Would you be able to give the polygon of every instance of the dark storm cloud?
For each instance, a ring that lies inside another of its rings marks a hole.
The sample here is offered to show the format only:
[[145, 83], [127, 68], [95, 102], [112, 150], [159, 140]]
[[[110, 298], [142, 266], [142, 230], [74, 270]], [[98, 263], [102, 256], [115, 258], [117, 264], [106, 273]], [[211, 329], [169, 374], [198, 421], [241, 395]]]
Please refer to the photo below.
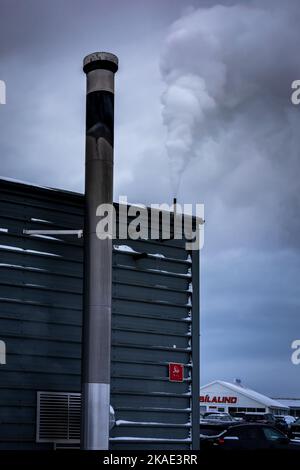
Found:
[[280, 387], [278, 374], [289, 379], [281, 388], [283, 394], [297, 389], [298, 371], [291, 363], [291, 341], [300, 335], [298, 281], [300, 274], [299, 239], [300, 147], [299, 119], [300, 109], [292, 105], [290, 98], [292, 81], [300, 77], [300, 63], [295, 53], [295, 46], [299, 41], [300, 2], [255, 1], [236, 3], [230, 7], [217, 5], [188, 12], [172, 25], [167, 36], [161, 60], [161, 69], [165, 87], [162, 97], [164, 123], [167, 131], [166, 146], [170, 162], [173, 191], [186, 199], [204, 202], [206, 220], [205, 245], [202, 255], [202, 383], [221, 377], [229, 380], [238, 375], [250, 385], [272, 393], [272, 388]]
[[[116, 191], [128, 192], [128, 182], [132, 181], [136, 161], [141, 161], [143, 151], [147, 152], [153, 141], [158, 141], [162, 135], [159, 103], [158, 97], [161, 91], [158, 63], [158, 55], [166, 28], [185, 9], [185, 2], [178, 0], [165, 0], [157, 9], [148, 1], [69, 0], [37, 1], [0, 0], [0, 79], [5, 80], [7, 85], [7, 105], [0, 108], [0, 126], [1, 175], [26, 180], [45, 185], [83, 191], [84, 142], [85, 78], [81, 68], [82, 60], [85, 55], [96, 50], [110, 50], [120, 56], [120, 68], [117, 77], [116, 120], [116, 142], [117, 166]], [[138, 184], [132, 192], [135, 199]]]
[[299, 158], [300, 136], [298, 130], [300, 111], [290, 102], [291, 84], [300, 74], [300, 63], [293, 49], [299, 38], [300, 7], [297, 1], [285, 2], [243, 2], [230, 7], [219, 6], [194, 11], [178, 20], [170, 29], [161, 63], [161, 67], [166, 86], [163, 96], [163, 115], [167, 130], [167, 148], [171, 164], [173, 184], [176, 188], [190, 163], [193, 167], [193, 174], [198, 173], [199, 198], [206, 198], [211, 202], [218, 198], [228, 211], [255, 208], [258, 232], [260, 220], [268, 219], [268, 225], [278, 222], [279, 242], [298, 245], [299, 218], [294, 215], [299, 212], [299, 198], [294, 196], [300, 192], [299, 172], [300, 168]]

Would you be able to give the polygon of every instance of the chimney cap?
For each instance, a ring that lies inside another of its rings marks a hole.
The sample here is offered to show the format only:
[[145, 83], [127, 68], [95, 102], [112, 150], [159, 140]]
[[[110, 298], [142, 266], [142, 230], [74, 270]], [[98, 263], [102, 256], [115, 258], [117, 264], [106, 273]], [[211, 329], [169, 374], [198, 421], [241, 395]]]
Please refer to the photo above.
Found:
[[93, 70], [100, 69], [104, 69], [109, 70], [114, 73], [118, 70], [118, 57], [112, 53], [104, 52], [95, 52], [88, 55], [84, 58], [83, 65], [83, 70], [86, 74]]

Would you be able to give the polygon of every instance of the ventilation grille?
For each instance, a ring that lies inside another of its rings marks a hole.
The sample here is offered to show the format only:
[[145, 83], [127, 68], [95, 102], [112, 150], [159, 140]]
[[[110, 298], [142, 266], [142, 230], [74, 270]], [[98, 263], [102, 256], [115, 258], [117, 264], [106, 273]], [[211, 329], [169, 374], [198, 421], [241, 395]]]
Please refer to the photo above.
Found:
[[80, 443], [80, 423], [81, 393], [50, 392], [38, 392], [37, 397], [37, 442], [66, 443]]

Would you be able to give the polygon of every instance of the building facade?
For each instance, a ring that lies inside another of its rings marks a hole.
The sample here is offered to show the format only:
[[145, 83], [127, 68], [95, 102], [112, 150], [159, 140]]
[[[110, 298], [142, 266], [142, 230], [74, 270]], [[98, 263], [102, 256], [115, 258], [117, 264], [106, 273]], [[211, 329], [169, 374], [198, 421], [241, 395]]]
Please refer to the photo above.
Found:
[[280, 402], [289, 408], [289, 414], [292, 416], [296, 417], [300, 417], [300, 398], [273, 398], [276, 400]]
[[[83, 239], [73, 235], [29, 235], [23, 230], [79, 230], [83, 228], [84, 195], [0, 180], [0, 339], [1, 343], [0, 386], [0, 449], [46, 449], [68, 444], [79, 446], [80, 428], [81, 352], [83, 268]], [[110, 434], [110, 449], [198, 449], [199, 442], [199, 252], [187, 252], [184, 240], [158, 240], [114, 240], [113, 252], [111, 387], [111, 403], [115, 411], [116, 423]], [[173, 380], [170, 376], [170, 364], [179, 364], [183, 371], [182, 378]]]
[[243, 386], [242, 384], [235, 384], [219, 380], [216, 380], [200, 388], [200, 413], [211, 411], [217, 411], [230, 413], [239, 412], [266, 412], [274, 414], [289, 414], [289, 407], [277, 400], [272, 399], [255, 391]]

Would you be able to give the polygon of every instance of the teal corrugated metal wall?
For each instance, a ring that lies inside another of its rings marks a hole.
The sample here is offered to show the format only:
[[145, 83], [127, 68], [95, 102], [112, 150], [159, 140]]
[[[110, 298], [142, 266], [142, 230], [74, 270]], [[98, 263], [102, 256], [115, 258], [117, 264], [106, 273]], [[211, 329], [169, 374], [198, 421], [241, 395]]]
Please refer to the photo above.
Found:
[[[40, 390], [74, 392], [80, 391], [80, 371], [82, 304], [82, 271], [83, 249], [82, 240], [74, 236], [49, 237], [23, 235], [23, 229], [81, 229], [83, 224], [83, 195], [46, 189], [0, 180], [0, 339], [7, 343], [7, 365], [0, 365], [0, 449], [23, 448], [44, 448], [45, 444], [36, 444], [36, 392]], [[190, 449], [192, 437], [196, 442], [198, 433], [198, 396], [192, 400], [192, 389], [197, 394], [199, 370], [198, 343], [199, 326], [198, 315], [198, 269], [193, 269], [193, 264], [181, 241], [138, 241], [115, 242], [113, 257], [112, 375], [111, 400], [116, 412], [117, 424], [111, 434], [111, 449]], [[168, 362], [183, 362], [185, 379], [181, 384], [168, 381]], [[194, 294], [190, 291], [193, 273]], [[192, 435], [192, 420], [195, 428]]]

